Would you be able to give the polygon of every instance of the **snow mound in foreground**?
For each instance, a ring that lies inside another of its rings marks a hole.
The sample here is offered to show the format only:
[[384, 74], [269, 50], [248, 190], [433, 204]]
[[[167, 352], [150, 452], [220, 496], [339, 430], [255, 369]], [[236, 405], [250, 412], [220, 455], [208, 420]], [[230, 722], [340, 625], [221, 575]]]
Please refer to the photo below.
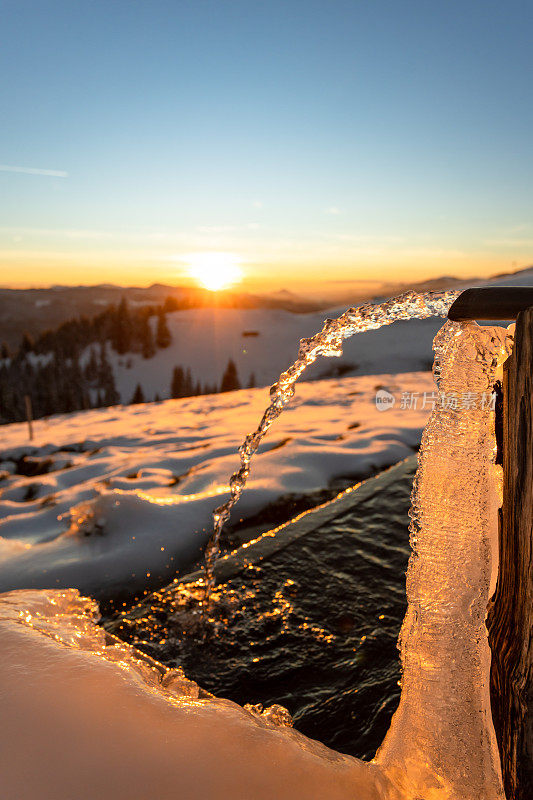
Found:
[[0, 729], [0, 767], [3, 796], [20, 800], [127, 800], [177, 800], [274, 800], [400, 800], [378, 767], [335, 752], [283, 725], [277, 725], [227, 700], [208, 697], [179, 670], [168, 670], [96, 626], [98, 606], [72, 589], [62, 591], [16, 591], [0, 596], [0, 632], [3, 647], [0, 657], [0, 711], [3, 724]]

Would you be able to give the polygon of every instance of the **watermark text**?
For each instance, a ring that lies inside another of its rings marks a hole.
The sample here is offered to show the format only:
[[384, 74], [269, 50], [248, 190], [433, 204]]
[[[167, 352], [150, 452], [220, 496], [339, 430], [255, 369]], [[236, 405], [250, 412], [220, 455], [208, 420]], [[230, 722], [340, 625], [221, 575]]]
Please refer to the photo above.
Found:
[[433, 391], [429, 392], [405, 391], [398, 398], [392, 393], [383, 388], [376, 391], [375, 402], [378, 411], [386, 411], [392, 409], [397, 403], [399, 410], [448, 410], [467, 411], [471, 410], [494, 411], [496, 403], [496, 393], [487, 391], [479, 393], [475, 392], [443, 392]]

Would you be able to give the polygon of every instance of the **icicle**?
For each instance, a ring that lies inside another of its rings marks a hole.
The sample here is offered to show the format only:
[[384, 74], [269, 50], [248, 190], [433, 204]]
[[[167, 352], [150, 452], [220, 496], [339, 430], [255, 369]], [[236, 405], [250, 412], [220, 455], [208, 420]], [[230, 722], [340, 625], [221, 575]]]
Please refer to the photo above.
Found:
[[501, 468], [495, 464], [494, 414], [490, 394], [512, 343], [505, 329], [447, 322], [435, 338], [435, 377], [445, 401], [437, 406], [425, 428], [412, 497], [411, 545], [413, 550], [407, 574], [408, 608], [399, 641], [403, 671], [401, 701], [376, 760], [408, 800], [503, 800], [498, 752], [492, 723], [489, 694], [490, 655], [485, 624], [487, 603], [494, 588], [497, 553], [497, 509], [501, 502]]

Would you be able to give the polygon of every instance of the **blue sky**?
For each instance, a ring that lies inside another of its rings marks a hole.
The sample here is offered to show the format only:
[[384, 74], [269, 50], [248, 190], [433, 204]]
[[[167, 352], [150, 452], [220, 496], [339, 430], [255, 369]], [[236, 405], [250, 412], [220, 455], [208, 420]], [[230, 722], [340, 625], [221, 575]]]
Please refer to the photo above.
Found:
[[448, 273], [473, 274], [517, 267], [533, 261], [532, 57], [533, 7], [529, 2], [330, 0], [105, 1], [3, 0], [1, 6], [0, 283], [179, 281], [188, 253], [228, 251], [241, 257], [250, 283], [287, 285], [331, 279], [405, 278]]

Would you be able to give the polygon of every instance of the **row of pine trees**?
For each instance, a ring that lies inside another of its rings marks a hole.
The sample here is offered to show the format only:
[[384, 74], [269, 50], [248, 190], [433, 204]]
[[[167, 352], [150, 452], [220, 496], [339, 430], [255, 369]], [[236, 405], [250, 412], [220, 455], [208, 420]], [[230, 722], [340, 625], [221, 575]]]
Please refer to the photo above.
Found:
[[[138, 353], [147, 359], [152, 357], [158, 349], [168, 348], [172, 340], [167, 322], [165, 306], [160, 305], [156, 306], [149, 305], [131, 309], [124, 297], [117, 306], [113, 305], [92, 318], [82, 316], [68, 320], [53, 330], [47, 330], [34, 339], [25, 333], [17, 350], [10, 352], [6, 344], [0, 345], [0, 358], [4, 360], [19, 361], [25, 359], [30, 352], [39, 355], [46, 355], [51, 353], [61, 360], [76, 359], [82, 351], [94, 344], [108, 343], [117, 354]], [[155, 316], [155, 326], [150, 322]]]
[[[28, 359], [9, 363], [2, 362], [0, 366], [0, 424], [26, 420], [25, 395], [30, 396], [34, 419], [57, 414], [110, 406], [120, 403], [121, 399], [116, 387], [113, 371], [109, 361], [107, 345], [103, 343], [98, 350], [98, 355], [93, 347], [89, 360], [83, 368], [77, 359], [60, 360], [55, 353], [47, 359], [33, 362]], [[181, 398], [232, 391], [242, 388], [235, 363], [230, 359], [219, 384], [213, 383], [202, 384], [193, 377], [191, 370], [177, 366], [172, 370], [169, 398]], [[129, 402], [135, 404], [164, 399], [158, 394], [150, 398], [139, 382]], [[256, 384], [253, 372], [247, 384], [247, 388], [254, 388]]]
[[[121, 402], [109, 357], [109, 347], [119, 355], [136, 353], [147, 359], [155, 355], [157, 350], [167, 348], [172, 341], [166, 318], [167, 306], [148, 306], [131, 310], [124, 298], [119, 305], [110, 307], [92, 319], [82, 317], [67, 321], [54, 330], [46, 331], [33, 341], [28, 334], [24, 335], [18, 349], [12, 354], [6, 345], [0, 345], [0, 424], [22, 421], [26, 418], [25, 396], [30, 396], [34, 418], [94, 408], [110, 406]], [[172, 372], [169, 397], [175, 398], [229, 391], [242, 388], [235, 364], [230, 358], [220, 383], [202, 384], [192, 376], [191, 370], [176, 366]], [[158, 395], [149, 398], [139, 383], [130, 401], [135, 403], [161, 399]], [[82, 354], [89, 347], [89, 360], [82, 359]], [[251, 375], [247, 386], [255, 386], [255, 377]]]
[[18, 358], [3, 360], [0, 366], [0, 423], [23, 421], [26, 417], [25, 396], [30, 396], [34, 418], [98, 407], [113, 405], [121, 401], [116, 387], [112, 367], [109, 361], [107, 343], [100, 344], [98, 357], [83, 369], [78, 357], [64, 357], [61, 353], [53, 352], [42, 358]]
[[[67, 321], [55, 329], [46, 331], [33, 340], [25, 333], [17, 350], [12, 354], [4, 343], [0, 348], [0, 423], [22, 421], [26, 416], [25, 396], [30, 396], [34, 418], [98, 407], [113, 405], [120, 402], [108, 353], [109, 346], [118, 354], [138, 353], [147, 359], [152, 357], [158, 349], [168, 348], [172, 341], [166, 318], [166, 306], [147, 306], [131, 309], [124, 297], [117, 306], [112, 305], [91, 319], [81, 316]], [[90, 347], [89, 361], [84, 367], [81, 362], [81, 353]]]
[[[170, 389], [170, 398], [175, 399], [240, 390], [242, 387], [234, 361], [230, 358], [219, 385], [215, 383], [206, 383], [202, 385], [200, 381], [195, 381], [190, 367], [185, 370], [180, 366], [173, 367]], [[147, 402], [149, 399], [142, 386], [139, 382], [136, 387], [130, 402], [132, 404]], [[251, 373], [248, 381], [247, 388], [255, 388], [256, 384], [255, 374]], [[162, 399], [157, 393], [154, 398], [156, 402]]]

